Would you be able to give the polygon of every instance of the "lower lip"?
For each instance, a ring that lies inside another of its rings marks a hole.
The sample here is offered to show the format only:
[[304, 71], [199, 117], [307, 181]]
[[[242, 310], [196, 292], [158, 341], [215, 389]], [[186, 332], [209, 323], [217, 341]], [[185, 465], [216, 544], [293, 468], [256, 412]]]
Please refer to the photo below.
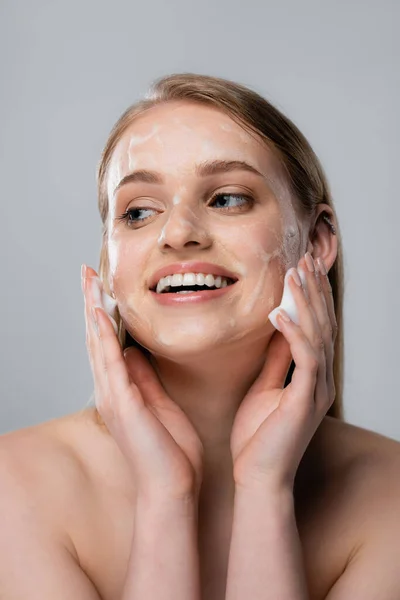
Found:
[[209, 290], [186, 293], [164, 293], [158, 294], [153, 291], [151, 293], [156, 301], [160, 304], [165, 305], [179, 305], [183, 303], [197, 303], [216, 299], [222, 296], [232, 289], [236, 283], [214, 290]]

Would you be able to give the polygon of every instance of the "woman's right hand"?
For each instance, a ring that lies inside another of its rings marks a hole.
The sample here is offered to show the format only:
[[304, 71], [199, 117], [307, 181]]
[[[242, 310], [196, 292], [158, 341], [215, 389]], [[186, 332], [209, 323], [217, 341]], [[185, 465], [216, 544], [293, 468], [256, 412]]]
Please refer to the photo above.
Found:
[[[109, 431], [130, 465], [137, 489], [146, 497], [155, 496], [168, 499], [183, 499], [199, 493], [202, 477], [203, 446], [193, 426], [181, 408], [169, 398], [162, 386], [155, 371], [143, 353], [137, 347], [130, 347], [123, 352], [111, 322], [104, 308], [98, 308], [99, 291], [92, 287], [99, 284], [102, 292], [102, 284], [95, 270], [86, 266], [86, 277], [82, 276], [82, 284], [85, 300], [86, 344], [94, 380], [96, 406]], [[97, 335], [91, 312], [95, 304], [100, 336]]]

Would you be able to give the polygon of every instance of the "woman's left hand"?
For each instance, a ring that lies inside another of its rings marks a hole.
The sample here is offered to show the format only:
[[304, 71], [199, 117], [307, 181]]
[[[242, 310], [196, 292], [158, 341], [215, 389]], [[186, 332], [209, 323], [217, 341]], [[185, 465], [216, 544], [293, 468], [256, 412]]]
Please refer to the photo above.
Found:
[[[324, 269], [314, 263], [310, 254], [311, 262], [315, 270], [311, 273], [303, 256], [298, 264], [306, 276], [308, 296], [289, 276], [289, 284], [298, 310], [299, 325], [279, 319], [279, 325], [282, 330], [274, 333], [269, 344], [264, 367], [242, 402], [237, 412], [231, 433], [230, 444], [232, 455], [235, 484], [247, 488], [269, 485], [280, 488], [289, 486], [293, 489], [294, 479], [303, 454], [335, 398], [333, 370], [334, 345], [337, 329], [332, 291], [327, 274], [323, 274]], [[289, 386], [283, 387], [293, 357], [296, 366]]]

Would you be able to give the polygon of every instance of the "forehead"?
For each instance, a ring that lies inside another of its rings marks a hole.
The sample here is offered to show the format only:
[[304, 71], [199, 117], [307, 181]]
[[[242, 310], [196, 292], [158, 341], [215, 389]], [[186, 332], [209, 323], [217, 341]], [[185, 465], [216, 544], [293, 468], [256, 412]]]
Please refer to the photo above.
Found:
[[108, 181], [109, 197], [121, 179], [135, 169], [149, 169], [162, 172], [166, 177], [182, 178], [193, 173], [194, 165], [207, 160], [241, 160], [249, 163], [265, 175], [278, 177], [283, 175], [282, 165], [277, 157], [256, 134], [247, 130], [236, 122], [227, 114], [217, 108], [196, 103], [178, 101], [155, 106], [136, 118], [132, 124], [125, 130], [115, 148], [110, 163]]

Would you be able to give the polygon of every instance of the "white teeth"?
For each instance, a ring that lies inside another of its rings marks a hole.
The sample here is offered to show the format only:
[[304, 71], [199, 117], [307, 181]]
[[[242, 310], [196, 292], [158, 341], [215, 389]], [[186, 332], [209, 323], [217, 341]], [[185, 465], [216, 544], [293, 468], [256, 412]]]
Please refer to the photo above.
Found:
[[170, 278], [171, 280], [170, 285], [173, 287], [181, 286], [183, 282], [183, 275], [181, 274], [175, 274]]
[[205, 284], [209, 287], [213, 287], [215, 282], [214, 281], [214, 276], [210, 274], [207, 274], [205, 278]]
[[192, 273], [185, 273], [183, 276], [182, 286], [183, 285], [196, 285], [196, 274]]
[[156, 287], [156, 293], [162, 293], [164, 290], [169, 292], [168, 288], [172, 287], [187, 286], [195, 285], [221, 288], [227, 286], [228, 282], [227, 278], [219, 276], [213, 276], [212, 274], [194, 273], [187, 273], [183, 274], [175, 274], [161, 278]]
[[196, 276], [196, 279], [197, 285], [204, 285], [205, 283], [205, 278], [204, 274], [200, 273], [199, 272]]

